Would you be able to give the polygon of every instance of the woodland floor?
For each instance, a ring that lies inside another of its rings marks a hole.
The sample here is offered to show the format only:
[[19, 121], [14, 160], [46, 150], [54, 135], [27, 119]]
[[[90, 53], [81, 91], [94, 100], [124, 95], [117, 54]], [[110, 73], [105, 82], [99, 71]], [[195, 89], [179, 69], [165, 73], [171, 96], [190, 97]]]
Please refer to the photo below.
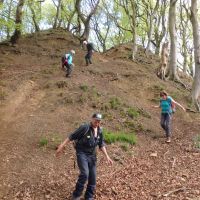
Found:
[[[74, 168], [74, 148], [70, 145], [66, 147], [65, 153], [56, 159], [55, 154], [55, 148], [72, 131], [79, 126], [82, 122], [89, 121], [92, 113], [98, 111], [102, 112], [105, 117], [102, 125], [108, 130], [117, 131], [136, 132], [137, 138], [137, 144], [133, 146], [126, 146], [120, 143], [107, 145], [108, 153], [114, 161], [113, 167], [108, 166], [102, 155], [98, 152], [98, 170], [97, 187], [95, 200], [155, 200], [159, 199], [168, 200], [200, 200], [200, 151], [194, 147], [195, 137], [200, 134], [200, 115], [192, 112], [184, 112], [178, 108], [173, 117], [173, 136], [171, 144], [166, 144], [163, 132], [159, 125], [160, 111], [151, 107], [159, 97], [159, 91], [164, 88], [179, 102], [187, 107], [187, 97], [189, 93], [179, 85], [169, 81], [164, 82], [156, 77], [155, 70], [160, 60], [151, 54], [147, 55], [140, 49], [135, 63], [128, 59], [131, 49], [128, 45], [114, 48], [104, 54], [95, 53], [93, 57], [93, 64], [86, 67], [84, 61], [84, 52], [77, 41], [62, 30], [53, 31], [47, 31], [40, 34], [28, 36], [20, 41], [19, 45], [12, 47], [5, 44], [0, 44], [0, 117], [0, 196], [1, 200], [59, 200], [70, 199], [78, 173], [77, 167]], [[66, 78], [60, 64], [61, 56], [68, 50], [73, 48], [77, 51], [74, 60], [75, 65], [72, 78]], [[136, 118], [132, 119], [125, 114], [130, 106], [139, 109], [141, 114]], [[118, 98], [120, 103], [114, 110], [110, 106], [110, 100]], [[39, 146], [45, 138], [49, 143], [45, 146]]]

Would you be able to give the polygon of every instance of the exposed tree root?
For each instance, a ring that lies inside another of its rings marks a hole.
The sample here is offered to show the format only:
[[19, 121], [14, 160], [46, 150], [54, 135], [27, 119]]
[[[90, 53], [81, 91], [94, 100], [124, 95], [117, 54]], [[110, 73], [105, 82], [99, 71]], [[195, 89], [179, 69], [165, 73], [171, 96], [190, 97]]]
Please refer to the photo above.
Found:
[[189, 90], [187, 91], [191, 91], [191, 88], [185, 84], [179, 79], [177, 79], [173, 80], [177, 83], [179, 83], [182, 87], [183, 85], [184, 89]]
[[162, 195], [163, 197], [167, 197], [171, 195], [172, 194], [179, 192], [182, 192], [186, 190], [186, 188], [184, 187], [180, 188], [179, 188], [168, 192]]
[[200, 113], [200, 111], [194, 110], [193, 110], [190, 108], [186, 108], [186, 111], [189, 112], [196, 113]]

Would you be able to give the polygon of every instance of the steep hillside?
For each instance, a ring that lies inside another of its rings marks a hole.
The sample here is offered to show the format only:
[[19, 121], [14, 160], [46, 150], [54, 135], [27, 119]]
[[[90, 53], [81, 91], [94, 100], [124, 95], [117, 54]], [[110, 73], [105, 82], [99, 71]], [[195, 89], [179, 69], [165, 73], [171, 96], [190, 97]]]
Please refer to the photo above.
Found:
[[[77, 40], [63, 30], [47, 31], [22, 38], [16, 47], [12, 47], [5, 44], [0, 44], [0, 103], [0, 153], [1, 157], [0, 164], [0, 199], [9, 200], [42, 200], [47, 199], [58, 200], [69, 199], [74, 186], [78, 171], [77, 167], [74, 168], [74, 151], [72, 146], [67, 147], [63, 156], [55, 158], [55, 147], [72, 131], [85, 121], [89, 121], [92, 113], [98, 111], [104, 114], [103, 127], [110, 131], [123, 131], [129, 134], [135, 133], [137, 137], [137, 143], [134, 147], [119, 143], [106, 146], [115, 164], [109, 168], [99, 152], [98, 157], [98, 174], [96, 200], [148, 200], [152, 199], [189, 200], [196, 200], [200, 198], [200, 152], [195, 146], [196, 137], [200, 134], [200, 114], [184, 112], [178, 109], [173, 118], [173, 138], [171, 144], [166, 144], [159, 124], [160, 118], [160, 111], [151, 107], [159, 102], [159, 91], [165, 89], [179, 102], [188, 107], [187, 97], [189, 93], [178, 84], [169, 81], [163, 82], [155, 76], [155, 70], [159, 63], [159, 58], [151, 54], [146, 55], [141, 47], [139, 50], [135, 62], [130, 61], [131, 49], [128, 44], [111, 49], [105, 54], [95, 53], [93, 59], [93, 65], [85, 66], [84, 57], [85, 53]], [[65, 72], [61, 70], [61, 55], [73, 48], [76, 52], [74, 59], [75, 66], [71, 78], [65, 78]]]

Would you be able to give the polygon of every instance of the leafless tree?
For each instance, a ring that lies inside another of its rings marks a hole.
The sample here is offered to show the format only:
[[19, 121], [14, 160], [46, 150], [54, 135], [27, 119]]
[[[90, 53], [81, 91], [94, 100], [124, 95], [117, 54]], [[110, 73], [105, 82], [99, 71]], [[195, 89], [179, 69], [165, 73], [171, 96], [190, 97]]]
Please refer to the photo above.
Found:
[[153, 35], [154, 36], [152, 41], [155, 45], [154, 46], [156, 47], [155, 52], [155, 54], [159, 55], [161, 47], [161, 43], [164, 37], [166, 36], [167, 32], [167, 22], [166, 18], [167, 12], [166, 14], [167, 4], [167, 0], [162, 0], [161, 3], [161, 7], [160, 5], [159, 11], [155, 17], [155, 23]]
[[169, 25], [170, 43], [170, 54], [169, 71], [169, 78], [173, 80], [179, 80], [179, 78], [177, 72], [177, 42], [176, 25], [176, 6], [177, 0], [170, 0], [169, 17]]
[[36, 19], [36, 14], [34, 8], [33, 9], [34, 1], [33, 0], [29, 0], [28, 3], [30, 9], [32, 14], [32, 19], [35, 27], [35, 31], [38, 32], [40, 31], [40, 29]]
[[81, 6], [82, 0], [76, 0], [75, 7], [79, 17], [83, 23], [85, 28], [83, 32], [83, 34], [82, 34], [80, 39], [83, 40], [85, 39], [88, 40], [90, 32], [90, 22], [92, 17], [95, 13], [99, 4], [100, 0], [91, 0], [89, 1], [90, 5], [90, 11], [88, 15], [85, 15], [81, 8]]
[[16, 44], [21, 36], [22, 19], [22, 14], [23, 14], [22, 10], [25, 2], [25, 0], [19, 0], [18, 3], [16, 13], [15, 28], [14, 34], [13, 34], [11, 38], [11, 42], [12, 44]]
[[56, 15], [54, 20], [53, 29], [57, 28], [58, 24], [59, 17], [61, 6], [62, 1], [61, 3], [62, 0], [57, 0], [57, 5], [55, 1], [56, 0], [52, 0], [54, 4], [56, 7]]
[[110, 29], [111, 29], [111, 22], [109, 16], [110, 15], [106, 15], [105, 19], [106, 21], [104, 22], [103, 31], [101, 25], [100, 26], [99, 21], [101, 17], [99, 14], [98, 16], [94, 16], [93, 21], [92, 19], [93, 24], [93, 26], [92, 24], [93, 30], [94, 30], [99, 42], [100, 42], [100, 46], [102, 47], [103, 52], [105, 52], [107, 50], [106, 45], [106, 43]]
[[192, 89], [192, 99], [197, 110], [200, 111], [200, 99], [199, 101], [200, 95], [200, 40], [198, 16], [197, 11], [198, 11], [197, 0], [191, 0], [191, 21], [193, 29], [193, 38], [194, 48], [195, 66], [195, 74]]
[[152, 42], [151, 43], [152, 39], [153, 33], [155, 23], [154, 22], [156, 18], [156, 12], [158, 12], [159, 4], [160, 0], [156, 0], [155, 8], [154, 6], [153, 8], [152, 1], [148, 1], [142, 0], [143, 5], [144, 4], [147, 16], [146, 17], [146, 23], [148, 30], [147, 32], [148, 40], [146, 47], [146, 49], [147, 53], [150, 49], [150, 46]]

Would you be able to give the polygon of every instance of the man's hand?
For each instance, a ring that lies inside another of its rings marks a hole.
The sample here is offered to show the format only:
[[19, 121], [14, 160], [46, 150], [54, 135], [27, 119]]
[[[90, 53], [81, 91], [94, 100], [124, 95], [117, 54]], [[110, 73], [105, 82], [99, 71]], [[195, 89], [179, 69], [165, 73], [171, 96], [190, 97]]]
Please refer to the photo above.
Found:
[[111, 166], [113, 163], [112, 159], [108, 156], [109, 157], [105, 157], [107, 158], [107, 161]]
[[57, 149], [56, 152], [56, 157], [58, 157], [63, 150], [64, 148], [63, 144], [60, 144]]

